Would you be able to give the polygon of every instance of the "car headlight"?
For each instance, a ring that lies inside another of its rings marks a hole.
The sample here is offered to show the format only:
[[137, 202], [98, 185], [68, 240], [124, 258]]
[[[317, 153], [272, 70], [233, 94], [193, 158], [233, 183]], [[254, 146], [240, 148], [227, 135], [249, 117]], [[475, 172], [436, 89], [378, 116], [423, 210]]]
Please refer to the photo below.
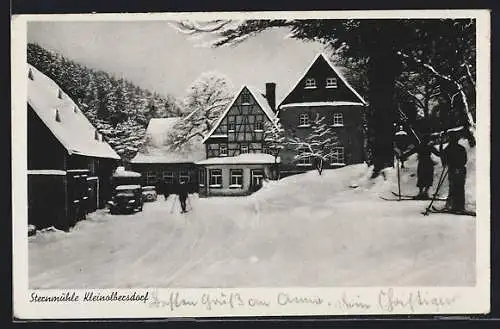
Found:
[[131, 204], [135, 203], [135, 200], [129, 200], [128, 203]]

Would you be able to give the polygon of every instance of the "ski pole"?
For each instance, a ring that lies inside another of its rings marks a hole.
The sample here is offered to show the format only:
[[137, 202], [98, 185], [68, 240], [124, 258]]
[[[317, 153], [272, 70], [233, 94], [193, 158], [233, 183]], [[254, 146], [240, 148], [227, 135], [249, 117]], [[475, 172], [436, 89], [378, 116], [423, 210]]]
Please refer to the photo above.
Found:
[[438, 183], [438, 185], [434, 194], [429, 204], [424, 213], [424, 215], [428, 215], [433, 203], [434, 202], [441, 187], [443, 182], [444, 182], [445, 178], [448, 173], [448, 168], [446, 167], [444, 167], [439, 180]]
[[398, 189], [398, 196], [400, 202], [401, 200], [401, 192], [400, 175], [400, 162], [398, 156], [397, 158], [397, 173]]

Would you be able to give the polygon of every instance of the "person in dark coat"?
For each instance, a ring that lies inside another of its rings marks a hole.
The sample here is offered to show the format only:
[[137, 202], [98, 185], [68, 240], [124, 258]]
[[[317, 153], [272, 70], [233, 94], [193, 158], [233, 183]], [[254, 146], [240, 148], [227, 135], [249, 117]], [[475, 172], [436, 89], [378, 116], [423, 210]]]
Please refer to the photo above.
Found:
[[182, 180], [179, 185], [178, 188], [178, 194], [181, 206], [181, 211], [182, 213], [186, 212], [186, 202], [188, 195], [188, 189], [187, 185], [184, 180]]
[[440, 152], [434, 148], [435, 147], [429, 144], [429, 136], [423, 135], [420, 143], [414, 148], [404, 154], [403, 154], [402, 158], [405, 159], [409, 156], [414, 153], [418, 153], [417, 180], [417, 187], [419, 188], [419, 192], [416, 198], [419, 199], [429, 199], [429, 190], [433, 183], [434, 173], [434, 166], [435, 164], [431, 157], [431, 154], [435, 154], [436, 156], [440, 156]]
[[442, 158], [443, 160], [443, 165], [447, 165], [448, 169], [449, 191], [446, 209], [447, 208], [454, 212], [464, 211], [465, 207], [465, 191], [466, 173], [467, 153], [465, 147], [464, 147], [458, 143], [459, 139], [458, 133], [455, 131], [449, 131], [449, 145], [444, 149]]

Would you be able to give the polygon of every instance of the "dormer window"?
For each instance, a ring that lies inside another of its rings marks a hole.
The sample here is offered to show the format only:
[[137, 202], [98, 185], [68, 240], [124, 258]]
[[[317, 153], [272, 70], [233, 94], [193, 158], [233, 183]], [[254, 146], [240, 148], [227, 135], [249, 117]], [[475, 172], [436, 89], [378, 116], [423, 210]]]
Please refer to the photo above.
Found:
[[326, 88], [337, 88], [337, 79], [334, 77], [330, 77], [326, 79]]
[[246, 93], [243, 93], [241, 96], [241, 100], [242, 104], [250, 104], [250, 95]]
[[309, 114], [305, 113], [301, 113], [299, 117], [299, 123], [298, 127], [309, 127], [310, 125], [310, 121]]
[[341, 113], [334, 113], [333, 116], [333, 126], [344, 126], [343, 114]]
[[305, 81], [305, 89], [312, 89], [316, 88], [316, 80], [313, 78], [307, 78]]

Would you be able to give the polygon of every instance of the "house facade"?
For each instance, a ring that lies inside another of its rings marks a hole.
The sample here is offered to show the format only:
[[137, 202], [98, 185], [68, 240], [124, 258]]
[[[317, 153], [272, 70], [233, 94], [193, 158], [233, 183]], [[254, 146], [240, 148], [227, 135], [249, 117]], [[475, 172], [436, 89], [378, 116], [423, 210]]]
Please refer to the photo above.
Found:
[[66, 93], [52, 80], [29, 64], [28, 74], [27, 125], [28, 211], [28, 221], [39, 228], [53, 226], [62, 229], [67, 229], [88, 213], [104, 207], [111, 194], [110, 177], [121, 158], [114, 151]]
[[205, 148], [206, 159], [195, 163], [199, 166], [198, 179], [200, 196], [223, 195], [231, 196], [249, 194], [260, 188], [263, 178], [271, 178], [275, 175], [276, 159], [268, 153], [264, 140], [266, 122], [274, 122], [275, 114], [274, 108], [275, 104], [275, 83], [267, 83], [265, 94], [250, 86], [242, 86], [203, 141]]
[[184, 144], [182, 150], [171, 150], [168, 137], [177, 122], [183, 118], [178, 117], [171, 118], [154, 118], [150, 120], [146, 132], [145, 141], [138, 153], [130, 162], [131, 169], [142, 174], [143, 185], [148, 186], [156, 186], [157, 192], [169, 194], [175, 193], [178, 184], [182, 181], [186, 182], [189, 187], [189, 191], [193, 193], [198, 191], [198, 174], [195, 162], [205, 158], [204, 146], [200, 140], [193, 140]]
[[[363, 113], [366, 107], [366, 102], [342, 75], [338, 69], [322, 54], [318, 54], [292, 89], [278, 106], [278, 115], [286, 136], [302, 138], [312, 133], [311, 123], [318, 116], [325, 117], [325, 121], [332, 129], [338, 139], [338, 143], [334, 147], [332, 156], [324, 168], [335, 168], [351, 164], [360, 163], [365, 160], [364, 148]], [[281, 171], [284, 175], [302, 172], [312, 168], [311, 159], [306, 159], [295, 160], [296, 150], [290, 147], [286, 147], [280, 152], [281, 162]]]

